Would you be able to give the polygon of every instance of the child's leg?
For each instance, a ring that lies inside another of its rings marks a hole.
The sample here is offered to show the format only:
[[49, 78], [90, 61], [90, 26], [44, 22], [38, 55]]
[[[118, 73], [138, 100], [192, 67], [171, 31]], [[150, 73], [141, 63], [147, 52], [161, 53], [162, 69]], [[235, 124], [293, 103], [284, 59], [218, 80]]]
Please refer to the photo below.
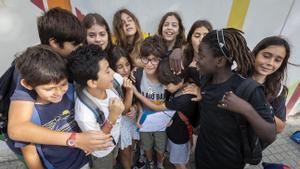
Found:
[[23, 156], [28, 168], [31, 169], [42, 169], [44, 168], [41, 161], [35, 146], [34, 144], [29, 144], [22, 148], [21, 149]]
[[131, 169], [132, 163], [132, 148], [133, 147], [129, 146], [128, 147], [122, 150], [120, 150], [120, 156], [122, 165], [124, 169]]
[[156, 132], [154, 133], [155, 147], [157, 159], [157, 164], [158, 168], [163, 168], [164, 154], [166, 149], [167, 137], [165, 132]]
[[186, 165], [187, 164], [189, 160], [190, 150], [190, 142], [188, 141], [187, 143], [183, 144], [177, 144], [173, 143], [169, 138], [168, 140], [168, 150], [170, 153], [169, 160], [174, 166], [175, 164], [176, 169], [185, 169], [187, 168]]
[[139, 133], [141, 134], [141, 139], [143, 150], [144, 150], [146, 155], [147, 161], [151, 161], [153, 160], [152, 155], [152, 149], [154, 141], [154, 139], [152, 134], [154, 133], [151, 132], [143, 132]]

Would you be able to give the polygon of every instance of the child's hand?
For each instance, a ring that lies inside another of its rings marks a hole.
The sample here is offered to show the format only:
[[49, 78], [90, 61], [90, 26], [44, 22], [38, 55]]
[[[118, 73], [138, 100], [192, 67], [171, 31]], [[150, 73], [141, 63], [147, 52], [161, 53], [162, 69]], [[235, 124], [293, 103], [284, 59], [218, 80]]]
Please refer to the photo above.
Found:
[[120, 99], [116, 98], [111, 98], [109, 101], [109, 110], [110, 112], [108, 117], [109, 121], [113, 123], [113, 125], [120, 116], [123, 111], [124, 111], [125, 107], [123, 103]]
[[130, 109], [130, 111], [125, 115], [128, 117], [132, 120], [135, 118], [137, 109], [136, 108], [135, 106], [131, 106]]
[[130, 78], [134, 84], [136, 81], [135, 76], [134, 75], [137, 70], [138, 67], [134, 67], [131, 72], [130, 74]]
[[227, 92], [226, 91], [221, 101], [219, 101], [218, 106], [218, 107], [234, 112], [242, 114], [251, 109], [251, 105], [246, 101], [236, 95], [231, 91]]
[[190, 84], [183, 89], [183, 93], [185, 94], [189, 94], [197, 96], [193, 98], [190, 100], [195, 101], [200, 101], [202, 98], [201, 94], [201, 90], [200, 87], [193, 83], [191, 84]]
[[126, 90], [130, 91], [134, 90], [133, 89], [132, 90], [133, 86], [132, 82], [129, 78], [125, 77], [123, 79], [123, 86]]

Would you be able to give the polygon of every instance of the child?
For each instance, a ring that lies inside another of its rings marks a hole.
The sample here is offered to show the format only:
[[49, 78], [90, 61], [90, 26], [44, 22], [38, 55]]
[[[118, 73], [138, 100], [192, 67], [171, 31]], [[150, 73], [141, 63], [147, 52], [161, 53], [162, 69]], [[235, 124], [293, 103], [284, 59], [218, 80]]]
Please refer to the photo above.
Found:
[[[61, 132], [72, 132], [72, 135], [76, 136], [76, 132], [79, 132], [79, 128], [74, 118], [73, 99], [73, 94], [72, 85], [68, 85], [66, 64], [62, 57], [55, 52], [48, 45], [38, 45], [27, 49], [21, 56], [17, 58], [16, 65], [22, 77], [20, 84], [29, 90], [34, 90], [37, 94], [32, 117], [32, 122], [47, 128]], [[86, 164], [88, 160], [85, 154], [82, 150], [70, 147], [50, 145], [42, 145], [28, 144], [21, 148], [26, 163], [29, 168], [81, 168]], [[18, 99], [26, 99], [26, 96], [18, 96]], [[23, 145], [20, 143], [16, 143], [16, 145]], [[15, 99], [16, 95], [11, 98]]]
[[124, 106], [117, 94], [111, 89], [113, 86], [113, 72], [109, 66], [107, 59], [107, 53], [102, 50], [98, 45], [91, 44], [82, 46], [72, 53], [68, 63], [68, 68], [70, 69], [71, 75], [75, 82], [79, 84], [83, 89], [83, 93], [95, 103], [103, 112], [105, 117], [105, 121], [103, 124], [99, 124], [94, 114], [81, 100], [77, 98], [75, 104], [75, 119], [82, 131], [94, 130], [103, 132], [106, 134], [111, 133], [115, 145], [104, 150], [92, 152], [92, 167], [90, 168], [112, 169], [114, 161], [117, 155], [117, 151], [116, 143], [118, 142], [120, 134], [120, 115], [124, 110]]
[[[269, 144], [275, 140], [275, 127], [271, 111], [264, 96], [264, 92], [262, 87], [257, 87], [252, 94], [248, 102], [235, 95], [234, 90], [245, 80], [241, 75], [247, 76], [253, 65], [254, 60], [245, 40], [240, 31], [232, 28], [216, 30], [209, 33], [205, 36], [200, 44], [198, 57], [196, 58], [197, 66], [203, 78], [203, 82], [201, 85], [202, 100], [200, 102], [200, 125], [201, 125], [197, 141], [195, 153], [196, 168], [207, 169], [215, 168], [232, 169], [242, 169], [245, 165], [242, 152], [243, 143], [241, 141], [242, 138], [239, 124], [235, 117], [236, 113], [244, 117], [260, 140]], [[231, 70], [232, 63], [236, 61], [237, 67], [236, 72]]]
[[84, 18], [82, 22], [86, 30], [86, 39], [85, 43], [88, 44], [94, 44], [98, 45], [105, 51], [110, 55], [112, 48], [113, 50], [113, 45], [112, 43], [110, 30], [109, 26], [104, 18], [100, 15], [96, 13], [88, 13]]
[[177, 112], [173, 117], [170, 126], [167, 127], [166, 131], [168, 138], [168, 147], [170, 154], [169, 158], [171, 163], [175, 165], [176, 169], [186, 169], [186, 164], [188, 163], [190, 152], [190, 146], [189, 141], [191, 138], [190, 122], [194, 116], [197, 112], [198, 103], [193, 101], [192, 102], [193, 95], [185, 95], [182, 90], [184, 85], [184, 74], [175, 75], [171, 70], [169, 64], [168, 59], [163, 59], [165, 60], [160, 61], [158, 68], [158, 79], [160, 83], [164, 85], [166, 89], [171, 95], [163, 104], [158, 105], [154, 104], [135, 90], [135, 94], [142, 102], [144, 104], [156, 111], [172, 110], [176, 110]]
[[[43, 144], [66, 146], [66, 141], [72, 134], [68, 132], [59, 132], [35, 125], [31, 122], [32, 112], [36, 98], [36, 92], [28, 90], [20, 85], [19, 80], [19, 73], [15, 71], [16, 75], [14, 79], [18, 86], [15, 91], [11, 100], [8, 122], [8, 131], [9, 137], [15, 140]], [[37, 22], [39, 35], [41, 43], [49, 46], [54, 50], [59, 53], [61, 57], [67, 57], [72, 50], [76, 49], [85, 38], [85, 31], [80, 22], [71, 12], [60, 8], [53, 8], [46, 12], [46, 13], [39, 17]], [[90, 132], [77, 133], [76, 138], [75, 147], [88, 151], [92, 151], [96, 149], [100, 149], [107, 148], [110, 144], [107, 142], [110, 140], [108, 135], [98, 132], [88, 131]], [[19, 96], [25, 97], [22, 99], [18, 99]]]
[[127, 9], [120, 9], [114, 14], [113, 21], [113, 28], [115, 39], [115, 44], [119, 45], [129, 53], [133, 66], [142, 66], [141, 62], [140, 61], [140, 49], [142, 41], [150, 35], [147, 33], [142, 32], [139, 22], [137, 18], [132, 12]]
[[131, 64], [129, 56], [124, 49], [123, 50], [120, 46], [116, 46], [112, 51], [112, 55], [108, 58], [112, 69], [116, 72], [120, 74], [124, 79], [123, 86], [123, 90], [125, 94], [124, 99], [125, 110], [121, 118], [121, 124], [120, 147], [120, 152], [121, 162], [124, 169], [131, 169], [133, 162], [134, 149], [136, 141], [139, 140], [139, 134], [137, 131], [137, 127], [135, 121], [135, 119], [137, 108], [136, 104], [133, 104], [133, 84], [129, 78], [131, 70]]
[[[143, 68], [137, 70], [135, 75], [136, 83], [136, 88], [148, 99], [157, 104], [162, 104], [165, 99], [165, 95], [163, 86], [159, 82], [157, 76], [157, 68], [161, 58], [165, 57], [166, 49], [162, 40], [159, 36], [155, 35], [144, 40], [141, 47], [141, 61], [143, 64]], [[148, 161], [147, 162], [148, 168], [154, 168], [154, 162], [152, 159], [152, 149], [155, 144], [156, 155], [157, 155], [158, 168], [163, 168], [163, 162], [166, 143], [167, 140], [165, 130], [166, 124], [163, 125], [163, 128], [154, 129], [149, 131], [149, 129], [143, 127], [145, 123], [141, 124], [141, 119], [145, 119], [147, 115], [152, 114], [159, 114], [155, 111], [143, 104], [142, 105], [142, 109], [139, 115], [137, 122], [138, 127], [141, 127], [140, 132], [142, 147], [144, 150]], [[160, 112], [159, 116], [165, 116], [165, 113]], [[140, 78], [137, 77], [140, 73]]]
[[287, 95], [287, 87], [283, 85], [283, 80], [285, 77], [285, 73], [287, 68], [287, 64], [290, 56], [290, 47], [287, 41], [281, 37], [277, 36], [272, 36], [263, 39], [256, 45], [252, 52], [255, 59], [255, 63], [253, 71], [252, 78], [265, 86], [266, 93], [266, 97], [270, 103], [274, 110], [276, 129], [277, 133], [281, 133], [285, 126], [286, 116], [286, 108], [285, 104]]

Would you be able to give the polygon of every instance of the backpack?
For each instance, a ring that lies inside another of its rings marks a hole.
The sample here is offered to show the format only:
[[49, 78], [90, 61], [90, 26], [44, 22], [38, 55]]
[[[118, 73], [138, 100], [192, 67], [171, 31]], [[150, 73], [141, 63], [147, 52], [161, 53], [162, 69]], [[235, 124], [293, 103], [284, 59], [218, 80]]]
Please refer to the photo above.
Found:
[[[260, 140], [254, 131], [245, 118], [238, 114], [235, 114], [235, 117], [239, 125], [240, 130], [241, 132], [243, 156], [244, 162], [252, 165], [256, 165], [260, 163], [262, 159], [262, 152], [268, 145]], [[235, 93], [238, 96], [242, 98], [247, 101], [249, 101], [251, 95], [257, 87], [261, 87], [262, 86], [255, 81], [251, 79], [247, 78], [236, 88]]]
[[0, 80], [0, 135], [4, 135], [4, 138], [7, 133], [7, 132], [8, 112], [10, 103], [10, 98], [14, 91], [16, 86], [15, 82], [13, 82], [13, 79], [15, 67], [15, 61], [13, 61], [11, 65], [1, 77]]
[[134, 82], [135, 86], [140, 93], [141, 91], [141, 87], [140, 89], [141, 85], [141, 82], [143, 74], [143, 68], [140, 67], [139, 66], [135, 72], [134, 71], [135, 83]]

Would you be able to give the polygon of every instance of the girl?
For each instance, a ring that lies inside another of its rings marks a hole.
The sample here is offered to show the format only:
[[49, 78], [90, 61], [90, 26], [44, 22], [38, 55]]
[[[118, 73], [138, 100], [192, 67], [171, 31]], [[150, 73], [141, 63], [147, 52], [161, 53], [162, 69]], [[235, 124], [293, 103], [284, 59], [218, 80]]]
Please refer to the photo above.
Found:
[[183, 25], [182, 20], [178, 13], [174, 12], [167, 12], [162, 18], [159, 25], [158, 29], [157, 34], [163, 37], [165, 44], [167, 47], [167, 51], [166, 55], [169, 56], [170, 60], [169, 61], [171, 69], [174, 73], [179, 74], [181, 73], [182, 65], [182, 46], [184, 45], [185, 41], [185, 30]]
[[139, 22], [135, 15], [127, 9], [122, 9], [117, 11], [114, 15], [113, 20], [113, 28], [115, 39], [115, 44], [119, 45], [124, 49], [130, 54], [130, 58], [133, 65], [134, 66], [140, 66], [142, 65], [140, 61], [140, 50], [141, 44], [143, 40], [144, 39], [150, 35], [142, 32], [141, 29]]
[[85, 42], [85, 43], [90, 44], [94, 44], [98, 45], [105, 51], [110, 55], [112, 47], [113, 47], [112, 43], [110, 30], [108, 25], [104, 18], [100, 15], [95, 13], [91, 13], [87, 15], [86, 15], [83, 20], [82, 23], [86, 30], [86, 34], [87, 36]]
[[[207, 169], [212, 168], [235, 169], [242, 169], [245, 165], [242, 152], [242, 145], [239, 124], [234, 117], [238, 114], [245, 118], [261, 141], [266, 143], [270, 143], [274, 141], [276, 136], [275, 131], [275, 127], [271, 111], [264, 96], [264, 92], [262, 87], [257, 87], [248, 102], [235, 95], [233, 92], [245, 79], [240, 75], [246, 76], [249, 72], [254, 64], [254, 60], [241, 31], [229, 27], [228, 29], [216, 30], [209, 33], [204, 37], [199, 47], [199, 54], [196, 59], [197, 65], [202, 75], [201, 91], [202, 95], [200, 110], [201, 115], [200, 122], [201, 126], [196, 145], [195, 156], [196, 168]], [[231, 69], [233, 62], [237, 62], [237, 72], [233, 72]]]
[[117, 46], [112, 50], [112, 54], [111, 57], [109, 61], [112, 69], [116, 72], [120, 74], [124, 79], [124, 83], [123, 85], [125, 93], [124, 103], [125, 105], [125, 114], [122, 115], [121, 124], [121, 141], [120, 148], [121, 148], [120, 152], [121, 162], [124, 169], [130, 169], [132, 165], [133, 161], [132, 156], [133, 158], [133, 151], [134, 141], [132, 140], [139, 140], [139, 135], [137, 131], [136, 122], [135, 124], [136, 106], [132, 104], [133, 94], [132, 85], [131, 81], [128, 79], [130, 75], [131, 68], [131, 64], [130, 59], [128, 55], [125, 50], [118, 46]]
[[169, 52], [176, 48], [180, 48], [184, 45], [185, 41], [185, 30], [183, 25], [182, 20], [178, 13], [174, 12], [167, 12], [162, 18], [159, 25], [158, 30], [158, 35], [162, 36], [163, 39], [166, 45]]
[[277, 36], [272, 36], [262, 39], [256, 46], [253, 50], [253, 54], [255, 58], [255, 63], [252, 75], [252, 78], [261, 84], [265, 85], [265, 93], [266, 97], [270, 103], [274, 110], [275, 118], [276, 129], [277, 133], [281, 133], [285, 126], [286, 116], [286, 109], [285, 105], [287, 94], [287, 87], [282, 84], [285, 77], [287, 66], [288, 60], [290, 56], [290, 47], [287, 41], [281, 37]]

